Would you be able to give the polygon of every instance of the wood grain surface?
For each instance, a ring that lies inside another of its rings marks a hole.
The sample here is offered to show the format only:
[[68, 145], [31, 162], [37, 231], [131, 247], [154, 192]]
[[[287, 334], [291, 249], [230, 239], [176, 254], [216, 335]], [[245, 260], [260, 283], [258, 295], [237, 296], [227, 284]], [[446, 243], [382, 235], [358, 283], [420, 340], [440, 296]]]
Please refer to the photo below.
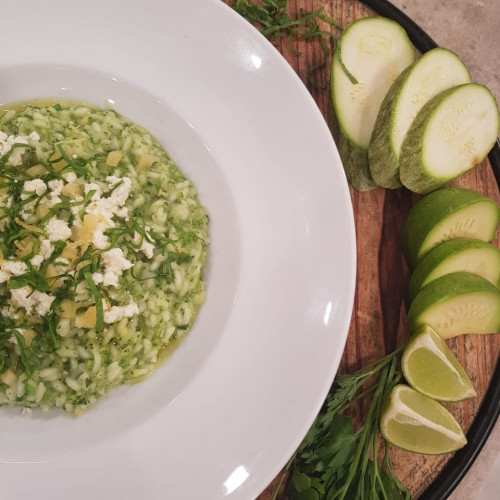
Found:
[[[347, 341], [339, 370], [343, 372], [355, 370], [407, 341], [406, 314], [408, 306], [408, 269], [402, 255], [400, 240], [402, 223], [409, 209], [420, 198], [405, 189], [387, 190], [381, 188], [361, 193], [350, 188], [355, 217], [357, 244], [357, 282], [353, 314]], [[500, 335], [467, 335], [446, 341], [471, 378], [478, 396], [469, 401], [447, 405], [466, 432], [477, 413], [494, 371], [500, 352]], [[286, 38], [275, 42], [276, 46], [304, 82], [327, 121], [331, 112], [330, 88], [329, 83], [331, 56], [326, 57], [319, 42], [292, 41]], [[392, 447], [391, 454], [396, 474], [416, 499], [434, 479], [452, 455], [427, 456], [406, 452]], [[359, 18], [377, 14], [356, 0], [289, 0], [289, 11], [291, 15], [301, 9], [312, 11], [324, 5], [324, 14], [337, 21], [342, 27]], [[500, 193], [490, 164], [488, 160], [454, 182], [453, 186], [466, 187], [481, 192], [500, 203]], [[277, 484], [276, 479], [260, 496], [258, 500], [270, 500]], [[354, 410], [355, 421], [361, 422], [367, 409], [366, 402]], [[325, 22], [321, 27], [339, 37], [340, 31]], [[222, 0], [231, 6], [233, 0]]]

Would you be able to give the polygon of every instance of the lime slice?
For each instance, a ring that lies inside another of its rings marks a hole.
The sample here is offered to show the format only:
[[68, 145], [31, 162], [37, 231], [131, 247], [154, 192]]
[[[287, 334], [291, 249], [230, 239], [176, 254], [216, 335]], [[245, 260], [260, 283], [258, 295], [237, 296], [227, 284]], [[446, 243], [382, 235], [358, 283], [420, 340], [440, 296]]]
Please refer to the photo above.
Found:
[[436, 332], [429, 325], [423, 325], [410, 340], [404, 350], [402, 357], [402, 369], [407, 382], [417, 391], [433, 399], [452, 402], [465, 400], [477, 396], [474, 388], [469, 378], [456, 358]]
[[443, 454], [452, 452], [463, 447], [468, 442], [460, 426], [451, 413], [439, 403], [421, 394], [408, 386], [400, 384], [393, 389], [387, 400], [382, 413], [380, 427], [384, 438], [392, 444], [408, 451], [425, 454]]

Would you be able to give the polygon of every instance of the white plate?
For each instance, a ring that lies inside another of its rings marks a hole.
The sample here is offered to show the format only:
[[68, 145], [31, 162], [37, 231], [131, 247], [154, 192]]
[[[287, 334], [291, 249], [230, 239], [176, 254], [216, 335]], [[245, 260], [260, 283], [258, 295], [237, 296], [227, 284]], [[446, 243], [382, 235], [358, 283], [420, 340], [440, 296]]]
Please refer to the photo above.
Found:
[[353, 300], [355, 276], [355, 233], [349, 193], [336, 148], [319, 110], [293, 71], [264, 37], [218, 0], [172, 0], [110, 1], [26, 0], [2, 5], [0, 39], [0, 100], [4, 102], [41, 97], [77, 98], [101, 105], [109, 99], [118, 111], [151, 130], [197, 186], [210, 215], [212, 242], [207, 272], [208, 300], [187, 339], [147, 382], [119, 389], [78, 420], [56, 412], [21, 415], [17, 409], [0, 409], [0, 475], [2, 498], [98, 499], [102, 498], [247, 499], [257, 496], [277, 474], [306, 433], [320, 407], [338, 367], [347, 334]]

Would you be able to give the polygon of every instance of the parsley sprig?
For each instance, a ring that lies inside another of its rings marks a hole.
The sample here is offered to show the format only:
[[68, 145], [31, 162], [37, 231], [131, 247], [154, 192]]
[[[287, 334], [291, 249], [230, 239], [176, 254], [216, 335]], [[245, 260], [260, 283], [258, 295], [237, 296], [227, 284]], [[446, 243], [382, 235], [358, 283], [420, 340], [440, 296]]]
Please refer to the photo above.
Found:
[[[283, 483], [287, 476], [286, 493], [289, 500], [345, 500], [349, 499], [372, 500], [411, 500], [411, 495], [394, 474], [388, 452], [388, 444], [384, 443], [383, 457], [379, 464], [379, 427], [383, 401], [392, 389], [403, 378], [398, 366], [402, 347], [354, 373], [338, 375], [333, 384], [322, 409], [308, 433], [284, 470], [274, 496], [275, 500]], [[343, 413], [356, 402], [370, 395], [372, 399], [365, 421], [360, 429], [355, 430], [352, 419]]]

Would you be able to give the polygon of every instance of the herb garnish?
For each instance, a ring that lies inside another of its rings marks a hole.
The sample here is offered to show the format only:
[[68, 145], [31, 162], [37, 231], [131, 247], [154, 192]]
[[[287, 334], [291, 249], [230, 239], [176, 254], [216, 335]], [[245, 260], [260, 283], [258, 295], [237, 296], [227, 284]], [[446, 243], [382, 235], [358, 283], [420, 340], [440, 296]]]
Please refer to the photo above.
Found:
[[104, 325], [104, 321], [103, 304], [101, 295], [97, 288], [90, 272], [84, 272], [84, 278], [88, 285], [90, 290], [94, 297], [96, 309], [96, 320], [95, 331], [98, 333], [103, 331]]
[[[377, 360], [366, 367], [354, 373], [337, 375], [320, 413], [303, 441], [284, 469], [280, 481], [273, 498], [276, 499], [282, 484], [289, 473], [285, 492], [290, 500], [315, 500], [324, 499], [331, 500], [358, 499], [411, 500], [411, 494], [394, 475], [386, 441], [381, 466], [378, 460], [379, 423], [383, 400], [402, 377], [398, 364], [402, 348], [395, 351]], [[373, 393], [369, 410], [364, 423], [359, 430], [355, 430], [352, 419], [343, 414], [353, 403]], [[378, 375], [377, 381], [365, 389], [364, 386]]]
[[[315, 71], [324, 67], [327, 59], [331, 52], [335, 42], [338, 38], [331, 32], [321, 28], [320, 20], [340, 30], [342, 29], [339, 23], [324, 14], [324, 5], [311, 12], [301, 8], [296, 15], [288, 15], [288, 0], [264, 0], [258, 5], [250, 0], [234, 0], [232, 8], [253, 25], [268, 39], [275, 42], [284, 37], [288, 37], [291, 45], [296, 38], [308, 41], [317, 40], [320, 44], [323, 54], [323, 61], [307, 68], [306, 75], [309, 82], [314, 84], [311, 79], [311, 75]], [[294, 50], [296, 55], [302, 55], [300, 51]]]

